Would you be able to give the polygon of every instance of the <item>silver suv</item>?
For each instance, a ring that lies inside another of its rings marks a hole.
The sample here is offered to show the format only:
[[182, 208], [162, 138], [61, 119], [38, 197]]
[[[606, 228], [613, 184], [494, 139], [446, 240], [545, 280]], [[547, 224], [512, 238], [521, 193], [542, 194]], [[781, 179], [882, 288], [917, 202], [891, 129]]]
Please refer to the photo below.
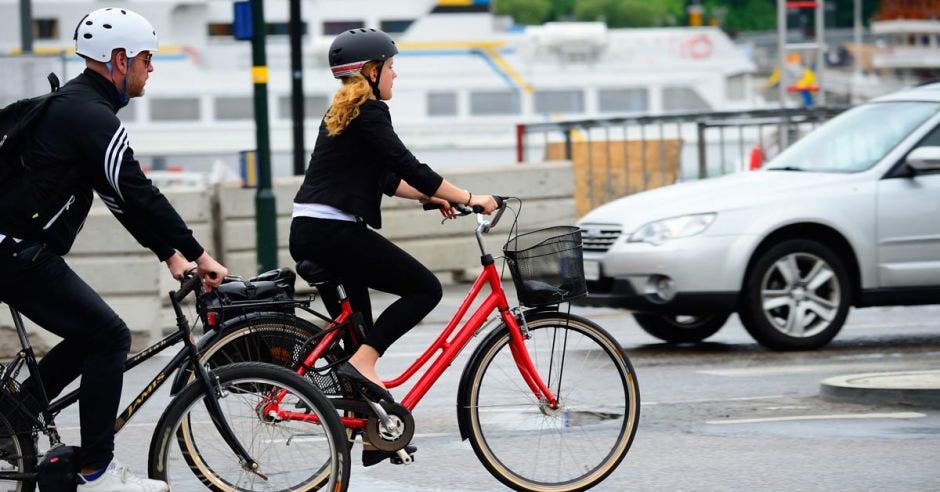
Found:
[[734, 311], [757, 342], [774, 349], [813, 349], [827, 344], [841, 329], [850, 306], [940, 304], [940, 84], [931, 84], [882, 97], [844, 112], [792, 145], [760, 170], [665, 187], [625, 197], [592, 210], [580, 222], [584, 237], [585, 269], [590, 294], [582, 304], [629, 308], [644, 331], [669, 342], [699, 342], [718, 331]]

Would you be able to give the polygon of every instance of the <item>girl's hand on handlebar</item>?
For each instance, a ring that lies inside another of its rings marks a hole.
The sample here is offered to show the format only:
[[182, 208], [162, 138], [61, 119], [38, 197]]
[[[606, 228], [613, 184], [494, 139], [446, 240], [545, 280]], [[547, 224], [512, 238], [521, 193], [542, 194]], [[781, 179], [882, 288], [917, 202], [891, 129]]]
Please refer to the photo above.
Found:
[[489, 215], [500, 207], [499, 205], [492, 195], [472, 195], [469, 205], [472, 207], [477, 206], [482, 207], [483, 211], [482, 214]]
[[434, 197], [430, 197], [423, 203], [427, 206], [432, 206], [439, 209], [442, 216], [448, 219], [453, 219], [457, 217], [457, 212], [451, 205], [449, 201]]

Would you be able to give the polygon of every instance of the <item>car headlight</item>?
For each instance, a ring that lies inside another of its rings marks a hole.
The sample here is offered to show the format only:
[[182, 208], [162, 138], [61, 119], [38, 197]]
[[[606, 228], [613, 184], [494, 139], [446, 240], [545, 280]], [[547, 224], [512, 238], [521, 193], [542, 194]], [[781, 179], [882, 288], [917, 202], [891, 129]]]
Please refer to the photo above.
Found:
[[629, 237], [627, 242], [644, 242], [658, 246], [671, 239], [693, 236], [702, 233], [713, 223], [717, 215], [716, 213], [706, 213], [702, 214], [693, 214], [670, 218], [647, 223]]

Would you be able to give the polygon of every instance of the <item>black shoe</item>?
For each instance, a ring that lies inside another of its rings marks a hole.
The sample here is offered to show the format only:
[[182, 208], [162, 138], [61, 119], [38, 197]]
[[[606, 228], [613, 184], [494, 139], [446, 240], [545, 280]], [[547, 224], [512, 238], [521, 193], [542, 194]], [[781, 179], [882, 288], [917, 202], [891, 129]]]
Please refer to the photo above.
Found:
[[[398, 455], [397, 451], [368, 450], [364, 449], [362, 453], [362, 462], [364, 467], [372, 466], [390, 458], [393, 464], [402, 464], [402, 462]], [[404, 449], [409, 455], [413, 455], [417, 451], [417, 447], [409, 444]]]
[[338, 366], [335, 372], [341, 377], [357, 384], [362, 392], [368, 397], [376, 401], [383, 400], [393, 403], [395, 401], [391, 394], [384, 388], [373, 382], [361, 374], [357, 369], [347, 362]]

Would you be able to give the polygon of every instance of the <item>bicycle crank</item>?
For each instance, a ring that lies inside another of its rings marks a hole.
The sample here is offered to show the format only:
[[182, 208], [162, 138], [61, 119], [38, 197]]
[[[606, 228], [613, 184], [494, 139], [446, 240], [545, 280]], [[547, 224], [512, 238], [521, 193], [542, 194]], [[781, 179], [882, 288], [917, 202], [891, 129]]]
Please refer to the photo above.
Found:
[[373, 410], [367, 421], [365, 436], [376, 449], [392, 452], [401, 450], [410, 443], [413, 437], [415, 428], [413, 416], [407, 409], [399, 404], [384, 402], [380, 405], [372, 402], [368, 402]]

